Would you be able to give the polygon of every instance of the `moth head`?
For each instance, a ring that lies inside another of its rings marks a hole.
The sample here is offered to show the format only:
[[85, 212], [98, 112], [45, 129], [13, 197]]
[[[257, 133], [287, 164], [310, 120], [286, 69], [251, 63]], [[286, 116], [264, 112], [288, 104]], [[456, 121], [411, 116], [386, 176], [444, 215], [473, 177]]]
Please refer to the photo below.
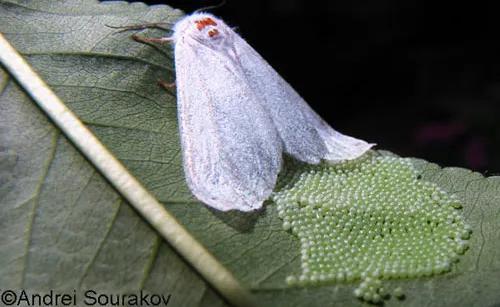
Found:
[[212, 45], [213, 44], [219, 44], [226, 36], [227, 27], [223, 21], [209, 14], [203, 13], [196, 13], [191, 15], [178, 23], [174, 30], [176, 39], [181, 39], [184, 37], [189, 37], [194, 39], [199, 42]]

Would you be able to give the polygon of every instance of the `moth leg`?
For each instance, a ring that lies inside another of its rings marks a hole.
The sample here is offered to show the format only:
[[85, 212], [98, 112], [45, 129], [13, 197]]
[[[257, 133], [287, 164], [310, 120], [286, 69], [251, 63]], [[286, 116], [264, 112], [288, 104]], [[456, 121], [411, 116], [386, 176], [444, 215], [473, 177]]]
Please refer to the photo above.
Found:
[[135, 41], [143, 43], [159, 43], [163, 44], [172, 42], [174, 38], [170, 37], [153, 38], [149, 38], [135, 34], [131, 36]]
[[[122, 29], [117, 32], [122, 32], [130, 30], [142, 30], [148, 28], [156, 28], [168, 31], [172, 30], [161, 26], [162, 25], [170, 25], [167, 23], [157, 22], [159, 23], [150, 23], [140, 24], [125, 26], [117, 26], [105, 25], [108, 27], [115, 29]], [[131, 38], [138, 42], [147, 44], [154, 43], [158, 43], [162, 44], [172, 42], [174, 37], [149, 38], [150, 37], [141, 36], [136, 34], [132, 34]], [[163, 80], [158, 80], [158, 84], [162, 87], [168, 91], [173, 89], [175, 86], [175, 81], [170, 83]], [[158, 48], [154, 44], [153, 47]]]
[[176, 87], [176, 82], [168, 82], [160, 79], [159, 81], [158, 79], [158, 84], [162, 87], [168, 91], [171, 90]]
[[169, 23], [161, 22], [158, 22], [154, 23], [150, 23], [138, 24], [126, 26], [120, 26], [104, 25], [110, 28], [117, 29], [121, 29], [121, 30], [117, 32], [122, 32], [130, 30], [141, 30], [149, 28], [155, 28], [167, 31], [168, 31], [172, 30], [162, 26], [163, 25], [170, 25]]
[[[169, 23], [158, 22], [156, 23], [150, 23], [140, 24], [125, 26], [118, 26], [106, 25], [107, 27], [115, 29], [122, 29], [117, 33], [132, 30], [141, 30], [149, 28], [155, 28], [167, 31], [171, 31], [172, 30], [161, 26], [162, 25], [169, 25]], [[135, 34], [133, 34], [132, 37], [135, 40], [142, 43], [167, 43], [173, 40], [171, 37], [153, 38], [149, 38]]]

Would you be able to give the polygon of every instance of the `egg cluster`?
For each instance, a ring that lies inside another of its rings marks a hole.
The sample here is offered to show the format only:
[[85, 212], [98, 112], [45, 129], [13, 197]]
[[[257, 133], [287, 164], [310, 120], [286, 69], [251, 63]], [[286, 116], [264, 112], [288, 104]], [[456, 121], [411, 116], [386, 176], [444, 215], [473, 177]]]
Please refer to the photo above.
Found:
[[450, 271], [453, 263], [466, 251], [471, 230], [459, 213], [461, 205], [457, 197], [450, 195], [435, 184], [422, 180], [409, 159], [385, 156], [366, 155], [363, 159], [334, 165], [306, 165], [295, 162], [281, 176], [272, 200], [276, 203], [279, 216], [283, 219], [283, 228], [292, 232], [299, 238], [301, 247], [301, 275], [287, 277], [287, 283], [292, 286], [314, 285], [336, 282], [351, 282], [362, 280], [354, 295], [367, 301], [378, 302], [384, 297], [380, 281], [384, 279], [409, 278], [434, 275]]

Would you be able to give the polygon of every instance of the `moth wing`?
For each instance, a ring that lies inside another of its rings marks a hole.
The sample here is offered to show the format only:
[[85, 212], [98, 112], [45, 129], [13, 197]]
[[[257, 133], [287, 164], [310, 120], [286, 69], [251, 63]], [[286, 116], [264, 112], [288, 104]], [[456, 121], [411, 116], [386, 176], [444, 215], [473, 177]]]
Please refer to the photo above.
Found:
[[283, 142], [285, 152], [304, 162], [317, 163], [322, 159], [337, 162], [353, 159], [359, 157], [374, 145], [358, 139], [339, 133], [329, 126], [303, 99], [257, 52], [240, 37], [236, 33], [234, 45], [242, 67], [251, 87], [260, 95], [264, 107], [269, 113]]
[[247, 83], [241, 69], [229, 61], [225, 53], [220, 51], [215, 51], [199, 43], [178, 41], [175, 48], [178, 113], [184, 168], [188, 185], [196, 197], [208, 205], [222, 211], [232, 210], [249, 211], [260, 208], [273, 190], [282, 161], [282, 144], [271, 118]]

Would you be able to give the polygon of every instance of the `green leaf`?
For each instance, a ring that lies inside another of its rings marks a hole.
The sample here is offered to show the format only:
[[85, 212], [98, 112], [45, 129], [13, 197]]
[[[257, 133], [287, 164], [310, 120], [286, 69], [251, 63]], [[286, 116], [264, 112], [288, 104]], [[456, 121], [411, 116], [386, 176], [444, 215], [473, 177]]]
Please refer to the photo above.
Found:
[[[83, 290], [92, 289], [100, 293], [115, 294], [137, 293], [141, 291], [171, 296], [168, 301], [181, 306], [226, 306], [225, 302], [179, 256], [127, 203], [65, 137], [37, 108], [25, 92], [4, 71], [0, 71], [0, 126], [1, 154], [0, 164], [2, 183], [0, 189], [0, 228], [3, 234], [0, 239], [0, 291], [25, 289], [30, 293], [45, 292], [52, 288], [58, 292], [73, 294], [73, 289], [78, 290], [79, 302], [83, 300]], [[2, 61], [11, 71], [16, 67], [21, 71], [22, 65], [14, 65], [15, 56], [8, 56], [11, 52], [0, 34]], [[0, 3], [0, 16], [18, 16], [16, 9], [21, 7], [10, 3]], [[30, 72], [22, 74], [16, 70], [12, 73], [24, 86]], [[45, 19], [64, 20], [60, 12]], [[29, 92], [31, 96], [38, 99], [36, 92]], [[13, 25], [7, 17], [9, 27]]]
[[[166, 6], [148, 7], [142, 4], [110, 3], [100, 4], [96, 1], [0, 0], [0, 29], [51, 87], [114, 154], [190, 231], [225, 266], [256, 295], [261, 306], [345, 306], [363, 304], [352, 296], [354, 284], [301, 288], [287, 288], [284, 278], [300, 269], [299, 241], [284, 229], [273, 204], [268, 203], [265, 211], [251, 214], [223, 213], [208, 209], [193, 198], [185, 183], [181, 165], [176, 118], [175, 95], [157, 87], [157, 79], [174, 80], [171, 46], [155, 48], [131, 41], [129, 32], [119, 32], [104, 25], [125, 25], [149, 22], [176, 22], [182, 15]], [[1, 76], [0, 122], [0, 289], [11, 287], [69, 289], [91, 288], [101, 291], [111, 290], [120, 293], [144, 288], [151, 292], [172, 293], [172, 306], [225, 305], [211, 289], [131, 208], [32, 102], [4, 72]], [[464, 216], [473, 229], [469, 250], [451, 273], [428, 279], [390, 281], [391, 286], [402, 286], [406, 295], [406, 301], [388, 300], [386, 305], [423, 306], [490, 306], [500, 304], [498, 281], [500, 274], [500, 235], [498, 231], [500, 203], [500, 177], [483, 178], [480, 174], [457, 168], [445, 168], [420, 160], [413, 160], [425, 179], [434, 182], [450, 193], [456, 193], [464, 202]], [[166, 35], [158, 30], [146, 30], [142, 34], [150, 36]]]
[[132, 209], [128, 204], [48, 120], [18, 86], [4, 72], [0, 72], [1, 95], [0, 100], [0, 170], [1, 174], [0, 201], [0, 286], [1, 290], [22, 288], [30, 291], [54, 289], [71, 294], [73, 289], [94, 289], [102, 293], [116, 293], [135, 292], [142, 289], [151, 293], [172, 294], [171, 301], [182, 306], [200, 306], [225, 305], [215, 293]]

